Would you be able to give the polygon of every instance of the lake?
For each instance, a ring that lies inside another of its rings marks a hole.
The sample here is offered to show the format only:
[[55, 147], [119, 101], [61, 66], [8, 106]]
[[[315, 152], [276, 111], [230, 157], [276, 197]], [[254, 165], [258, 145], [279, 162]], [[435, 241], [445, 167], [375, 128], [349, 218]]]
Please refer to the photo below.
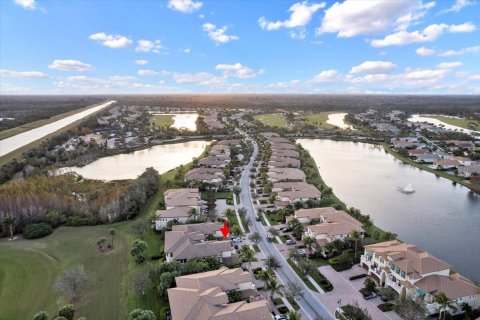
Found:
[[472, 135], [476, 134], [480, 134], [480, 131], [476, 131], [449, 124], [434, 118], [428, 117], [428, 115], [424, 115], [424, 116], [416, 114], [411, 116], [408, 120], [408, 121], [413, 122], [424, 122], [432, 124], [450, 130], [463, 132]]
[[[326, 184], [333, 188], [334, 193], [349, 206], [353, 206], [370, 215], [376, 225], [385, 230], [396, 233], [402, 241], [415, 244], [453, 266], [456, 270], [473, 280], [480, 282], [480, 196], [460, 185], [455, 185], [449, 180], [437, 177], [433, 174], [405, 164], [384, 151], [383, 147], [370, 144], [316, 139], [301, 139], [297, 140], [313, 157]], [[412, 194], [405, 194], [398, 191], [398, 187], [404, 187], [410, 183], [417, 190]]]
[[336, 113], [332, 114], [329, 114], [328, 117], [327, 123], [338, 127], [342, 129], [353, 129], [353, 127], [352, 126], [345, 123], [344, 120], [344, 119], [347, 114], [348, 113]]
[[70, 172], [74, 172], [81, 175], [86, 178], [91, 179], [110, 181], [113, 180], [134, 179], [144, 172], [146, 168], [153, 167], [161, 174], [177, 167], [191, 162], [195, 158], [201, 155], [210, 142], [204, 141], [191, 141], [185, 142], [159, 145], [130, 153], [122, 154], [101, 158], [83, 167], [68, 167], [59, 169], [55, 172], [58, 174]]
[[110, 101], [105, 103], [104, 103], [80, 112], [37, 128], [35, 128], [0, 141], [0, 156], [5, 155], [17, 149], [35, 141], [55, 132], [76, 121], [84, 118], [110, 105], [116, 101]]

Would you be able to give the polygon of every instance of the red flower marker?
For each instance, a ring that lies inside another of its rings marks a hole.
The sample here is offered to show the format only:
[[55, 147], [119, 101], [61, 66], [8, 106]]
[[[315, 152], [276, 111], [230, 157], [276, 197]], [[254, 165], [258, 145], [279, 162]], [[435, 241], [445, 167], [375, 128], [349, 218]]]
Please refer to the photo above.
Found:
[[220, 228], [220, 230], [222, 233], [225, 239], [227, 237], [230, 231], [230, 228], [228, 226], [226, 221], [224, 221], [224, 224], [222, 228]]

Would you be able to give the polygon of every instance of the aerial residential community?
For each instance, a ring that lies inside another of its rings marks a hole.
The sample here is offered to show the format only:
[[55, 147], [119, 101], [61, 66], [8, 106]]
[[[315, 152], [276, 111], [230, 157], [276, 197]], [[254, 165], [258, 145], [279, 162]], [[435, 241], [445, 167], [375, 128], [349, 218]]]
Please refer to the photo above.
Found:
[[175, 0], [74, 1], [5, 0], [0, 5], [0, 320], [465, 320], [480, 320], [480, 97], [478, 61], [479, 2], [471, 0], [425, 1], [421, 0], [233, 1]]

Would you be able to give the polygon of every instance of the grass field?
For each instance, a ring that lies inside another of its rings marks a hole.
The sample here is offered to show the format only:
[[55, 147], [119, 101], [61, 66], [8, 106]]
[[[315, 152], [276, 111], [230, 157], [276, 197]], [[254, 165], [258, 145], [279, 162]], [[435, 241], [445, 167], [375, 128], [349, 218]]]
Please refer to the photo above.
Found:
[[172, 115], [153, 115], [151, 121], [151, 123], [156, 125], [157, 127], [162, 128], [169, 128], [172, 124], [173, 126], [174, 121], [173, 118], [175, 117]]
[[260, 114], [254, 115], [254, 119], [261, 122], [265, 125], [273, 127], [278, 127], [282, 128], [287, 127], [287, 123], [286, 118], [281, 114], [277, 113], [274, 113], [270, 114]]
[[[84, 265], [87, 271], [93, 275], [94, 281], [88, 291], [77, 304], [78, 314], [91, 319], [124, 319], [126, 315], [125, 303], [126, 291], [124, 278], [128, 259], [127, 241], [124, 234], [120, 229], [121, 224], [107, 226], [83, 227], [60, 227], [51, 235], [45, 238], [37, 240], [28, 240], [20, 239], [13, 241], [2, 239], [0, 243], [0, 320], [16, 320], [31, 319], [36, 312], [44, 310], [53, 315], [60, 306], [69, 302], [65, 298], [53, 291], [53, 285], [55, 280], [66, 268], [78, 264]], [[98, 250], [96, 244], [96, 239], [102, 236], [108, 237], [108, 232], [112, 227], [118, 230], [113, 250], [103, 253]]]
[[308, 113], [306, 116], [306, 120], [309, 124], [314, 125], [318, 128], [321, 129], [329, 129], [338, 128], [335, 126], [327, 123], [328, 117], [331, 114], [336, 113], [338, 112], [322, 112], [318, 113]]
[[463, 118], [459, 118], [443, 116], [428, 116], [430, 117], [438, 120], [448, 124], [472, 130], [480, 131], [480, 121], [471, 119]]

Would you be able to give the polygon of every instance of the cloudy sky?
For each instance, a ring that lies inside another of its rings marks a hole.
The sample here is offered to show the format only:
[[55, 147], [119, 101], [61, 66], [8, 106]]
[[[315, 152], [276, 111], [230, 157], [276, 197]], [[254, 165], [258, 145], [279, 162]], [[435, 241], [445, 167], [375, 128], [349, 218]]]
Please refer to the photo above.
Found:
[[478, 0], [445, 0], [429, 1], [409, 0], [290, 1], [202, 1], [190, 0], [108, 1], [0, 0], [0, 94], [129, 93], [353, 93], [475, 94], [480, 94], [480, 5]]

